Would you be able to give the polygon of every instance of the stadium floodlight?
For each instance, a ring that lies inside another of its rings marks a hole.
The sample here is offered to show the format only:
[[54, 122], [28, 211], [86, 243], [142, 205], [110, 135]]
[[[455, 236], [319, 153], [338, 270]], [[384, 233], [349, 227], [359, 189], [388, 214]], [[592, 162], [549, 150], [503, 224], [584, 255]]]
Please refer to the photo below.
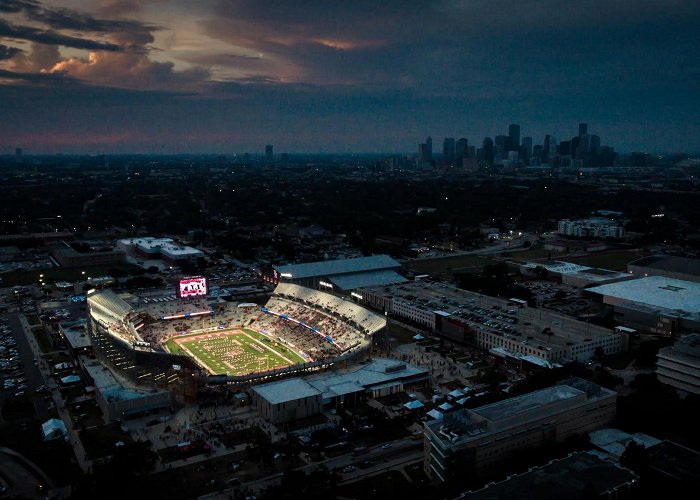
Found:
[[333, 289], [333, 285], [330, 283], [323, 281], [319, 281], [319, 285], [322, 286]]
[[362, 299], [362, 295], [359, 294], [355, 292], [351, 292], [351, 296], [360, 300]]
[[293, 275], [290, 273], [281, 273], [280, 276], [284, 278], [289, 278], [289, 279], [293, 278]]

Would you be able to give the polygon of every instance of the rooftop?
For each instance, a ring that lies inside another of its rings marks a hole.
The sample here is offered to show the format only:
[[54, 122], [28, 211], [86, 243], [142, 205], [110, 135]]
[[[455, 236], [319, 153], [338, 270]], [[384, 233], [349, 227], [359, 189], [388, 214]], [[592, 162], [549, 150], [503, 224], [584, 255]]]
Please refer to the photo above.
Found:
[[579, 452], [560, 460], [553, 461], [543, 466], [532, 469], [524, 474], [512, 476], [504, 481], [490, 485], [478, 491], [465, 494], [459, 498], [479, 500], [511, 500], [527, 498], [545, 500], [567, 498], [584, 498], [591, 488], [599, 495], [635, 481], [637, 477], [633, 472], [610, 462], [605, 461], [591, 453]]
[[370, 271], [337, 276], [330, 278], [331, 282], [342, 290], [351, 290], [363, 287], [388, 285], [392, 284], [401, 283], [407, 281], [405, 277], [392, 270], [379, 270], [375, 271]]
[[275, 382], [254, 386], [251, 388], [270, 404], [277, 404], [319, 395], [322, 393], [302, 378], [299, 377]]
[[663, 309], [683, 315], [691, 315], [700, 317], [700, 283], [691, 282], [658, 276], [647, 277], [589, 288], [587, 291], [657, 309]]
[[350, 259], [322, 261], [309, 263], [282, 265], [276, 268], [280, 274], [287, 274], [291, 275], [291, 279], [300, 279], [312, 277], [332, 276], [332, 275], [356, 273], [398, 268], [402, 265], [392, 258], [386, 255], [373, 256]]
[[690, 258], [666, 255], [653, 255], [655, 256], [643, 257], [628, 264], [631, 266], [637, 266], [677, 273], [693, 275], [700, 277], [700, 259], [694, 259]]

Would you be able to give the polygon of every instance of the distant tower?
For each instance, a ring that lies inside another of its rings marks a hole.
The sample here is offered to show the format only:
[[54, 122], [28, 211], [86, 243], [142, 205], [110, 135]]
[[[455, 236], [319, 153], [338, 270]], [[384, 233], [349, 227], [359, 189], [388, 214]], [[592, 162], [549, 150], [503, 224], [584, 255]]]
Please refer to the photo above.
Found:
[[453, 165], [455, 161], [455, 138], [445, 138], [443, 144], [443, 160], [446, 164]]
[[517, 151], [520, 146], [520, 125], [516, 124], [509, 125], [508, 144], [508, 151]]
[[273, 145], [266, 145], [265, 148], [265, 153], [266, 161], [268, 164], [272, 164], [274, 162]]
[[455, 161], [456, 165], [461, 165], [464, 158], [469, 157], [469, 149], [468, 140], [465, 138], [461, 138], [456, 142], [455, 153]]
[[578, 128], [578, 136], [580, 137], [588, 134], [588, 124], [586, 123], [579, 123]]
[[525, 163], [529, 163], [532, 157], [533, 149], [533, 141], [532, 137], [523, 137], [521, 149], [523, 150], [523, 156]]
[[484, 160], [488, 165], [492, 165], [494, 160], [494, 143], [492, 139], [488, 137], [485, 137], [482, 143], [482, 147], [484, 156]]

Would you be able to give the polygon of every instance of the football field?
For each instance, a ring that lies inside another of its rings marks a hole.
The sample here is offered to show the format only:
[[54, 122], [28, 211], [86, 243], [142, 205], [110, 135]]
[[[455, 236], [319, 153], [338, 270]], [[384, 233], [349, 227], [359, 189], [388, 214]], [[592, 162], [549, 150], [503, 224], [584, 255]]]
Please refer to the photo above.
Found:
[[305, 362], [303, 358], [288, 347], [253, 330], [247, 329], [230, 330], [188, 335], [172, 338], [166, 342], [166, 346], [170, 352], [187, 354], [208, 370], [211, 374], [242, 375], [259, 372]]

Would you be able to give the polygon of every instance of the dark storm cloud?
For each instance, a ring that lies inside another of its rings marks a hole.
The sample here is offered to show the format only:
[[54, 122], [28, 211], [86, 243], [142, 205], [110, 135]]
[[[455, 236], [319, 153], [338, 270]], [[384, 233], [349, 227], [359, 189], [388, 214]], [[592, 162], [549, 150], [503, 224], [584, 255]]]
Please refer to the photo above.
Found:
[[0, 45], [0, 61], [10, 59], [23, 52], [21, 49], [15, 47], [11, 47], [1, 44]]
[[[7, 119], [0, 122], [0, 146], [8, 150], [43, 130], [46, 151], [62, 149], [183, 152], [200, 151], [223, 152], [260, 150], [266, 142], [274, 142], [279, 151], [412, 151], [424, 135], [468, 137], [471, 144], [479, 144], [484, 136], [503, 133], [510, 122], [522, 123], [522, 136], [531, 135], [538, 144], [548, 132], [562, 139], [574, 135], [577, 121], [588, 121], [592, 131], [619, 150], [698, 150], [700, 93], [697, 83], [700, 67], [695, 48], [700, 44], [700, 4], [686, 0], [659, 0], [575, 2], [568, 0], [353, 0], [221, 0], [201, 25], [202, 33], [187, 33], [198, 42], [176, 53], [178, 60], [213, 70], [175, 71], [166, 46], [155, 63], [147, 57], [156, 27], [145, 19], [109, 21], [50, 7], [29, 1], [11, 0], [3, 6], [16, 12], [20, 3], [27, 18], [56, 30], [66, 29], [87, 34], [107, 34], [111, 43], [131, 49], [120, 52], [101, 52], [90, 61], [71, 59], [55, 66], [83, 83], [69, 89], [58, 76], [56, 82], [20, 80], [23, 84], [0, 86], [0, 96]], [[112, 8], [138, 16], [147, 0], [104, 0], [100, 13]], [[236, 82], [210, 82], [211, 75], [220, 74]], [[206, 37], [216, 38], [216, 51], [206, 49]], [[132, 88], [128, 91], [105, 87], [117, 84]], [[179, 6], [187, 16], [184, 0]], [[219, 67], [234, 71], [217, 73]]]
[[44, 30], [28, 26], [22, 26], [14, 25], [0, 19], [0, 37], [5, 37], [43, 43], [41, 44], [58, 45], [75, 48], [88, 50], [117, 51], [121, 50], [121, 46], [108, 42], [102, 42], [65, 35], [51, 30]]

